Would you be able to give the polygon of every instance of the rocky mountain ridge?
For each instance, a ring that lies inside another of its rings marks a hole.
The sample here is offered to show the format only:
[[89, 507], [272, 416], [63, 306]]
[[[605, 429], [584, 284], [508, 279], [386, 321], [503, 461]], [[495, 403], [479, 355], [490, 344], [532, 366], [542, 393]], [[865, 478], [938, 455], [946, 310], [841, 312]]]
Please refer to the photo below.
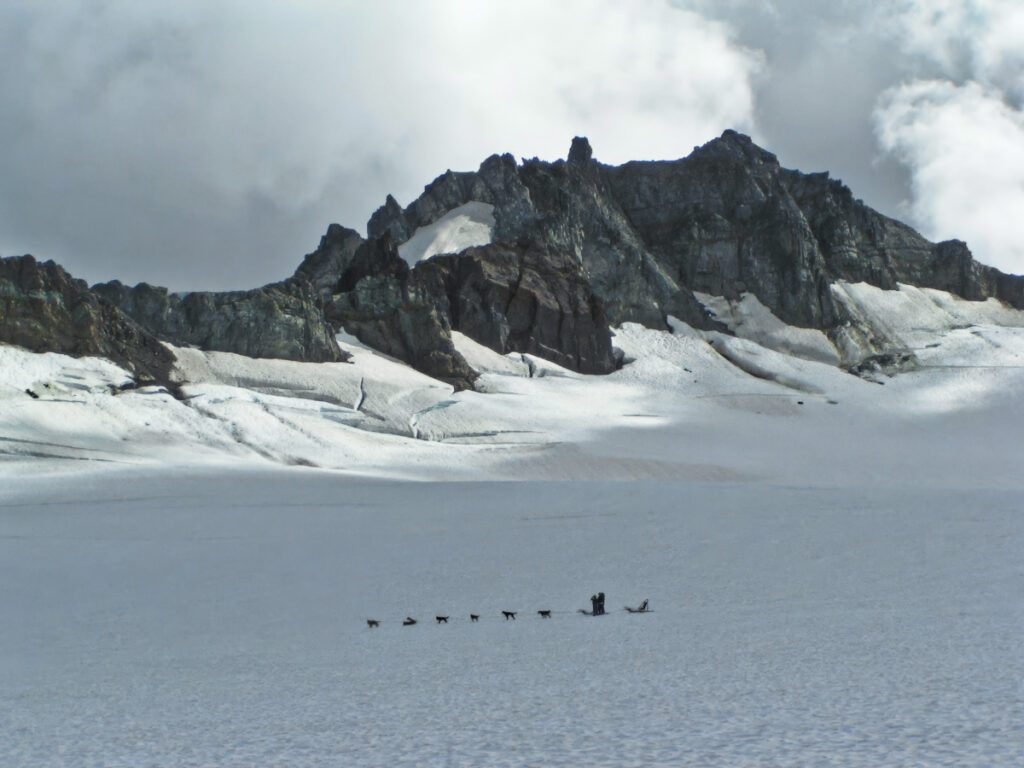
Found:
[[293, 279], [247, 291], [215, 292], [194, 292], [182, 295], [143, 283], [130, 288], [117, 281], [94, 285], [92, 291], [122, 311], [155, 336], [179, 346], [192, 346], [213, 351], [225, 351], [260, 358], [273, 358], [312, 362], [335, 362], [345, 359], [323, 314], [323, 309], [311, 287], [302, 280]]
[[[115, 282], [73, 290], [76, 303], [93, 307], [88, 324], [101, 330], [89, 343], [69, 343], [59, 324], [78, 321], [49, 307], [38, 297], [59, 295], [32, 287], [32, 270], [8, 258], [0, 276], [5, 300], [0, 339], [34, 348], [96, 355], [101, 349], [130, 362], [140, 354], [138, 369], [152, 369], [153, 339], [250, 356], [319, 362], [343, 360], [333, 334], [343, 328], [364, 343], [458, 388], [472, 387], [476, 373], [451, 343], [454, 330], [498, 352], [529, 352], [584, 373], [608, 373], [620, 364], [611, 345], [610, 327], [629, 321], [664, 330], [673, 316], [696, 328], [726, 331], [696, 296], [706, 294], [736, 300], [749, 293], [787, 325], [822, 330], [835, 342], [844, 367], [855, 368], [872, 356], [892, 353], [885, 339], [851, 315], [833, 293], [836, 282], [865, 282], [888, 290], [901, 283], [947, 291], [972, 301], [993, 298], [1024, 309], [1024, 279], [977, 263], [962, 241], [931, 243], [913, 229], [866, 206], [826, 173], [808, 174], [782, 168], [775, 156], [734, 131], [729, 131], [675, 161], [637, 161], [614, 167], [597, 162], [586, 138], [574, 138], [566, 161], [516, 160], [510, 155], [491, 155], [475, 172], [446, 172], [427, 186], [421, 196], [404, 208], [391, 196], [369, 219], [366, 237], [335, 223], [287, 281], [248, 291], [179, 295], [143, 284], [130, 288]], [[446, 226], [433, 247], [409, 256], [419, 241]], [[138, 339], [113, 346], [99, 339]], [[37, 321], [28, 334], [26, 317]]]
[[91, 356], [104, 357], [132, 371], [140, 384], [155, 383], [174, 388], [171, 372], [175, 357], [158, 339], [89, 289], [85, 281], [73, 278], [63, 268], [51, 261], [40, 263], [31, 256], [0, 259], [0, 342], [16, 345], [35, 352], [58, 352], [76, 357]]
[[[388, 290], [391, 317], [410, 319], [433, 305], [430, 320], [417, 326], [427, 338], [420, 347], [446, 350], [421, 370], [451, 380], [462, 376], [463, 366], [447, 349], [447, 330], [453, 328], [498, 351], [530, 351], [551, 346], [540, 339], [557, 335], [558, 362], [577, 370], [606, 373], [616, 363], [598, 340], [595, 353], [574, 361], [572, 353], [610, 325], [631, 321], [662, 329], [671, 315], [697, 328], [722, 330], [695, 296], [696, 292], [736, 299], [749, 292], [782, 320], [794, 326], [819, 329], [836, 338], [845, 365], [853, 369], [870, 357], [891, 355], [886, 339], [850, 326], [858, 322], [832, 294], [836, 281], [863, 282], [891, 290], [901, 283], [944, 290], [974, 301], [994, 297], [1015, 307], [1024, 307], [1024, 280], [977, 263], [962, 241], [931, 243], [907, 225], [873, 211], [827, 173], [808, 174], [782, 168], [775, 156], [739, 133], [730, 131], [676, 161], [640, 161], [612, 167], [597, 162], [586, 138], [574, 138], [566, 161], [516, 160], [510, 155], [491, 156], [474, 172], [445, 172], [403, 209], [392, 196], [370, 217], [367, 242], [390, 252], [462, 206], [484, 204], [493, 207], [492, 245], [467, 249], [454, 259], [471, 260], [496, 276], [503, 270], [490, 268], [494, 244], [519, 254], [541, 251], [549, 257], [535, 261], [542, 283], [558, 282], [550, 267], [556, 262], [576, 265], [578, 284], [592, 294], [598, 314], [580, 313], [578, 304], [529, 318], [519, 314], [516, 333], [508, 333], [509, 318], [500, 306], [488, 309], [492, 327], [481, 325], [479, 315], [453, 313], [451, 299], [463, 286], [411, 291], [406, 300], [397, 300], [403, 285], [418, 284], [435, 269], [438, 256], [416, 265]], [[379, 299], [386, 278], [359, 265], [353, 256], [362, 245], [353, 231], [344, 229], [347, 253], [325, 241], [298, 269], [319, 285], [335, 310], [331, 321], [346, 324], [353, 301], [365, 309], [375, 304], [365, 290], [372, 284]], [[365, 334], [357, 325], [353, 331], [368, 345], [395, 350], [401, 358], [417, 366], [417, 355], [382, 341], [379, 331]], [[504, 294], [518, 284], [506, 273], [495, 287]]]

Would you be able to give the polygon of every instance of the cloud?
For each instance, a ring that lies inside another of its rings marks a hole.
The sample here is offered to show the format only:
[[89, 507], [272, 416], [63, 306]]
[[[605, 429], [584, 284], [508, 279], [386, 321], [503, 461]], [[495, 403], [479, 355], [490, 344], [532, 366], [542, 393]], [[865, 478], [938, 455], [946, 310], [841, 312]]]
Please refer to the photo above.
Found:
[[873, 116], [880, 146], [906, 164], [912, 175], [912, 195], [906, 206], [911, 219], [929, 237], [940, 239], [955, 237], [966, 240], [979, 260], [1010, 272], [1024, 272], [1024, 150], [1024, 7], [1015, 0], [906, 0], [880, 17], [910, 56], [916, 57], [920, 76], [886, 90], [880, 97]]
[[925, 233], [936, 239], [958, 238], [966, 240], [980, 260], [1007, 271], [1024, 272], [1024, 229], [1020, 220], [1024, 207], [1024, 114], [1005, 103], [1000, 94], [973, 82], [961, 86], [945, 81], [919, 81], [887, 91], [876, 113], [879, 138], [885, 150], [895, 153], [913, 169], [913, 200], [909, 207], [913, 219], [921, 224]]
[[331, 220], [359, 228], [389, 191], [405, 203], [445, 168], [472, 168], [493, 151], [551, 158], [563, 156], [573, 134], [589, 134], [599, 160], [679, 157], [726, 128], [754, 129], [754, 81], [763, 63], [759, 54], [736, 43], [727, 24], [659, 0], [578, 0], [487, 3], [476, 0], [437, 0], [431, 3], [234, 0], [219, 3], [185, 0], [159, 6], [127, 0], [99, 0], [59, 5], [13, 0], [0, 11], [0, 88], [5, 117], [0, 123], [0, 242], [13, 250], [56, 258], [87, 279], [145, 280], [180, 288], [249, 286], [287, 275]]
[[883, 24], [872, 24], [878, 5], [852, 0], [672, 0], [678, 5], [696, 10], [729, 24], [738, 42], [763, 53], [764, 64], [755, 81], [755, 139], [777, 154], [784, 165], [808, 171], [827, 170], [847, 183], [856, 195], [890, 216], [899, 212], [899, 203], [910, 194], [910, 177], [904, 166], [893, 157], [880, 153], [871, 115], [879, 94], [911, 72], [905, 52], [888, 38]]
[[966, 137], [1012, 137], [1024, 96], [1024, 5], [1015, 0], [896, 0], [883, 4], [811, 0], [521, 0], [435, 0], [424, 2], [329, 0], [180, 0], [160, 5], [124, 0], [82, 0], [73, 4], [10, 0], [0, 5], [0, 248], [57, 259], [87, 279], [145, 280], [181, 289], [246, 287], [288, 275], [331, 220], [359, 228], [388, 192], [406, 203], [445, 168], [470, 169], [493, 151], [548, 158], [563, 157], [573, 134], [588, 135], [601, 161], [679, 157], [730, 126], [749, 132], [790, 167], [832, 171], [868, 202], [889, 214], [906, 215], [930, 237], [965, 237], [981, 259], [1021, 270], [1010, 216], [998, 227], [966, 205], [949, 205], [959, 187], [1015, 202], [1015, 172], [1006, 152], [996, 180]]
[[975, 81], [999, 90], [1019, 106], [1024, 98], [1024, 6], [1017, 0], [901, 0], [894, 5], [881, 10], [875, 22], [889, 26], [905, 51], [936, 67], [941, 74], [954, 82]]

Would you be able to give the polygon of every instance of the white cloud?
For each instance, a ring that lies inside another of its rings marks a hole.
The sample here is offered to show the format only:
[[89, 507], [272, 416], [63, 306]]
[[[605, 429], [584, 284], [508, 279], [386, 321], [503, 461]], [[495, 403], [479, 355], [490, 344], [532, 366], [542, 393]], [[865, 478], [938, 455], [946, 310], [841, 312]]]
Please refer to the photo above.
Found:
[[960, 87], [948, 81], [917, 81], [886, 92], [875, 115], [878, 134], [883, 149], [896, 154], [913, 169], [913, 199], [910, 212], [928, 236], [938, 239], [958, 238], [966, 240], [979, 260], [1008, 271], [1024, 273], [1024, 114], [1003, 102], [1000, 94], [972, 82]]
[[928, 236], [939, 239], [954, 237], [966, 240], [979, 260], [1018, 274], [1024, 271], [1024, 86], [1024, 5], [1017, 0], [904, 0], [878, 16], [901, 47], [918, 62], [918, 78], [886, 90], [879, 99], [874, 115], [876, 131], [882, 149], [902, 159], [912, 173], [912, 198], [907, 205], [911, 218]]
[[727, 26], [661, 0], [528, 0], [517, 2], [435, 0], [430, 3], [238, 0], [219, 3], [189, 0], [155, 6], [123, 0], [54, 6], [16, 0], [0, 18], [0, 89], [9, 119], [0, 124], [0, 183], [11, 204], [0, 212], [5, 239], [64, 262], [89, 278], [145, 279], [191, 289], [190, 274], [211, 287], [256, 283], [286, 275], [330, 220], [359, 227], [389, 191], [405, 202], [445, 168], [470, 169], [494, 151], [549, 158], [564, 156], [573, 134], [589, 134], [598, 160], [679, 157], [726, 128], [753, 129], [753, 80], [761, 65], [761, 57], [735, 43]]
[[881, 11], [880, 20], [891, 25], [905, 51], [938, 66], [941, 73], [954, 80], [972, 80], [1000, 90], [1019, 106], [1024, 98], [1024, 5], [1018, 0], [901, 0]]

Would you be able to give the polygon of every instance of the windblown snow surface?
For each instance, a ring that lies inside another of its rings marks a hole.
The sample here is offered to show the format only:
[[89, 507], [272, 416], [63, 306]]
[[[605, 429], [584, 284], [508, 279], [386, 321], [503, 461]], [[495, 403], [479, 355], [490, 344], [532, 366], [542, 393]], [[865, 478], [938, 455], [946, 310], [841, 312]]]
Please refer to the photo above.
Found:
[[[736, 336], [699, 333], [674, 320], [674, 334], [625, 325], [614, 339], [628, 363], [609, 377], [581, 376], [529, 355], [501, 356], [457, 334], [455, 343], [481, 375], [478, 392], [459, 392], [340, 336], [352, 364], [304, 364], [177, 349], [186, 401], [154, 389], [120, 390], [130, 377], [108, 361], [0, 350], [0, 766], [787, 765], [1019, 765], [1024, 751], [1024, 482], [1020, 470], [1024, 380], [1024, 313], [905, 286], [896, 292], [840, 283], [833, 291], [872, 333], [916, 356], [913, 371], [869, 381], [841, 371], [818, 337], [784, 327], [746, 296], [735, 302], [706, 297]], [[609, 616], [578, 614], [597, 590], [607, 593]], [[654, 612], [635, 616], [620, 609], [646, 598]]]

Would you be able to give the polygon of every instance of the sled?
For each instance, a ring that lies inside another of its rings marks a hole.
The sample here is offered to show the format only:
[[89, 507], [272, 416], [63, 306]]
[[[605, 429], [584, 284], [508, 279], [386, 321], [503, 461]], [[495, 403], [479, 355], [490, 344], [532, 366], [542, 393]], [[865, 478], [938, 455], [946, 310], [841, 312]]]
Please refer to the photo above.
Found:
[[640, 613], [647, 613], [651, 611], [648, 605], [649, 601], [645, 599], [639, 606], [635, 608], [627, 606], [625, 608], [626, 611], [633, 614]]

